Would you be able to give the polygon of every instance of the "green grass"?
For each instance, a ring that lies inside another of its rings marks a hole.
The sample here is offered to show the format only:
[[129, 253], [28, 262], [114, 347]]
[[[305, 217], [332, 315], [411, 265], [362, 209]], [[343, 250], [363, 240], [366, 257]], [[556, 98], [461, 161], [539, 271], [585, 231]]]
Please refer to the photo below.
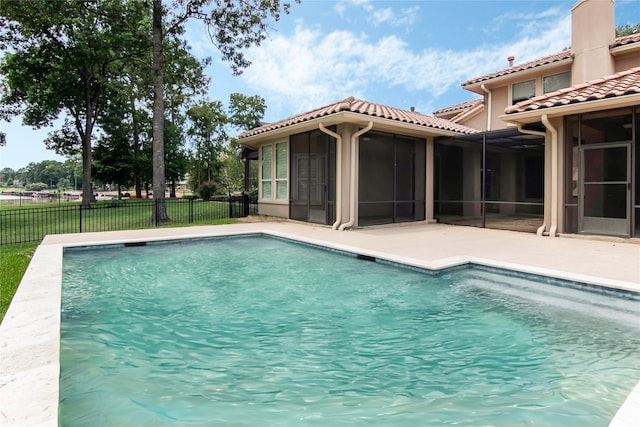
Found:
[[[123, 200], [101, 201], [93, 203], [91, 209], [80, 209], [79, 203], [55, 203], [37, 207], [29, 206], [15, 209], [0, 208], [0, 229], [2, 233], [0, 244], [9, 244], [21, 242], [40, 241], [45, 235], [52, 234], [143, 229], [155, 227], [152, 217], [154, 206], [153, 201], [143, 199], [141, 200]], [[168, 200], [166, 206], [170, 222], [161, 225], [173, 227], [210, 224], [233, 223], [236, 221], [229, 218], [229, 204], [225, 201], [206, 201]]]
[[39, 243], [27, 243], [25, 244], [8, 245], [0, 247], [0, 322], [2, 321], [17, 288]]

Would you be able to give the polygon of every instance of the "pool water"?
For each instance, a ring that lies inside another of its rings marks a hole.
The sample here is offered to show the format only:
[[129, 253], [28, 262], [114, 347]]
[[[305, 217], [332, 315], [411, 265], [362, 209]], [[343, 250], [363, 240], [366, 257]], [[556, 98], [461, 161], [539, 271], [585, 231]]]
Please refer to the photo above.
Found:
[[508, 426], [529, 425], [606, 426], [640, 377], [640, 327], [637, 321], [639, 302], [536, 283], [525, 277], [510, 277], [486, 269], [462, 268], [435, 275], [268, 237], [256, 236], [153, 244], [140, 247], [114, 246], [64, 252], [61, 340], [60, 425], [65, 426], [194, 426], [475, 425]]

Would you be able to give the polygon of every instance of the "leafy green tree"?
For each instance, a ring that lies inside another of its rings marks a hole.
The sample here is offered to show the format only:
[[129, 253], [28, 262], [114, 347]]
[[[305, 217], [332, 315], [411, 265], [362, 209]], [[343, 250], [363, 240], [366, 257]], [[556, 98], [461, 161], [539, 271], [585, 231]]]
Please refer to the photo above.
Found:
[[165, 131], [166, 165], [166, 174], [170, 184], [170, 198], [176, 198], [176, 185], [185, 175], [187, 171], [188, 159], [188, 154], [183, 146], [183, 142], [182, 127], [174, 122], [166, 121], [164, 127]]
[[228, 138], [225, 128], [229, 121], [221, 101], [201, 101], [188, 109], [186, 113], [190, 123], [187, 133], [191, 140], [193, 145], [196, 171], [194, 178], [196, 179], [194, 188], [198, 188], [203, 181], [210, 181], [217, 178], [218, 173], [221, 168], [218, 158]]
[[[13, 184], [13, 181], [16, 176], [16, 172], [13, 169], [6, 167], [1, 170], [0, 171], [0, 186], [2, 183], [6, 183], [10, 180]], [[7, 184], [7, 186], [13, 186], [8, 184]]]
[[628, 24], [624, 25], [621, 25], [616, 27], [616, 37], [620, 37], [640, 33], [640, 22], [639, 24], [633, 25], [633, 26]]
[[[230, 94], [229, 116], [229, 120], [235, 131], [240, 132], [252, 129], [260, 125], [266, 111], [266, 104], [265, 99], [257, 95], [247, 96], [237, 93]], [[225, 175], [230, 185], [231, 190], [236, 191], [244, 190], [244, 178], [245, 172], [244, 163], [241, 159], [242, 147], [238, 142], [236, 138], [232, 138], [229, 142], [223, 160]], [[257, 188], [257, 162], [253, 162], [251, 170], [252, 183], [252, 187]]]
[[289, 13], [289, 4], [274, 0], [175, 0], [170, 9], [165, 9], [162, 4], [162, 0], [153, 0], [152, 38], [153, 50], [153, 84], [154, 88], [153, 121], [153, 189], [159, 200], [157, 221], [164, 221], [168, 219], [164, 202], [165, 169], [164, 164], [164, 60], [164, 32], [179, 34], [183, 33], [183, 24], [190, 19], [197, 19], [204, 23], [212, 42], [222, 54], [222, 59], [229, 62], [234, 74], [240, 74], [250, 63], [245, 56], [243, 50], [253, 45], [258, 45], [265, 39], [270, 19], [278, 21], [282, 12]]
[[[0, 73], [5, 79], [6, 92], [0, 99], [2, 119], [9, 120], [17, 111], [23, 114], [23, 123], [38, 128], [50, 124], [63, 113], [69, 117], [68, 125], [55, 141], [62, 143], [56, 147], [62, 152], [81, 150], [83, 162], [83, 206], [89, 207], [91, 199], [91, 140], [101, 106], [105, 84], [120, 72], [122, 66], [133, 57], [138, 56], [140, 51], [149, 48], [139, 38], [133, 37], [129, 28], [124, 22], [140, 23], [145, 15], [144, 2], [122, 2], [117, 0], [71, 1], [23, 0], [19, 1], [2, 1], [0, 8], [0, 44], [6, 52], [0, 67]], [[77, 133], [78, 139], [68, 138], [69, 128]], [[110, 16], [121, 16], [120, 20], [107, 19]], [[65, 144], [75, 144], [76, 139], [80, 141], [80, 146]]]

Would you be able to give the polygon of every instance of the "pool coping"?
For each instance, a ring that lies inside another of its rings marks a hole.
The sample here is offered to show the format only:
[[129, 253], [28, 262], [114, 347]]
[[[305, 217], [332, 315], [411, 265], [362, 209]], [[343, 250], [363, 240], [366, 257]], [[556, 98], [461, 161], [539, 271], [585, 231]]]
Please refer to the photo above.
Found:
[[[229, 230], [222, 227], [208, 229], [206, 233], [198, 232], [188, 229], [181, 229], [170, 235], [134, 237], [132, 232], [110, 233], [98, 233], [83, 236], [84, 241], [78, 242], [45, 243], [46, 239], [37, 249], [0, 327], [0, 403], [0, 423], [4, 426], [58, 426], [60, 327], [61, 286], [50, 286], [62, 283], [62, 260], [65, 248], [138, 242], [163, 241], [249, 235], [264, 235], [291, 240], [339, 251], [348, 252], [417, 268], [434, 271], [471, 264], [503, 269], [630, 292], [639, 292], [639, 286], [635, 283], [519, 264], [466, 255], [451, 257], [430, 261], [318, 239], [257, 226], [249, 230]], [[640, 380], [611, 421], [609, 427], [632, 427], [640, 416]]]

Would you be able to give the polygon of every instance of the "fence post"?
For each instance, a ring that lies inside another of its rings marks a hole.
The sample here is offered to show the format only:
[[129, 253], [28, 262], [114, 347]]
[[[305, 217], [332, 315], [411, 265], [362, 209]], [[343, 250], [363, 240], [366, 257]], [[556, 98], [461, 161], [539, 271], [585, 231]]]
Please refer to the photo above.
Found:
[[193, 198], [189, 198], [188, 201], [188, 218], [189, 224], [193, 223], [193, 203], [194, 199]]
[[82, 202], [79, 207], [79, 232], [82, 233], [82, 209], [83, 211]]
[[155, 227], [158, 227], [159, 221], [158, 215], [159, 211], [158, 207], [159, 205], [159, 199], [157, 198], [156, 197], [154, 193], [154, 200], [153, 198], [154, 203], [155, 215], [154, 213], [155, 223]]
[[248, 217], [249, 215], [249, 195], [247, 192], [243, 192], [242, 200], [243, 202], [243, 217]]
[[233, 199], [230, 193], [229, 195], [228, 193], [229, 214], [229, 218], [233, 218]]

